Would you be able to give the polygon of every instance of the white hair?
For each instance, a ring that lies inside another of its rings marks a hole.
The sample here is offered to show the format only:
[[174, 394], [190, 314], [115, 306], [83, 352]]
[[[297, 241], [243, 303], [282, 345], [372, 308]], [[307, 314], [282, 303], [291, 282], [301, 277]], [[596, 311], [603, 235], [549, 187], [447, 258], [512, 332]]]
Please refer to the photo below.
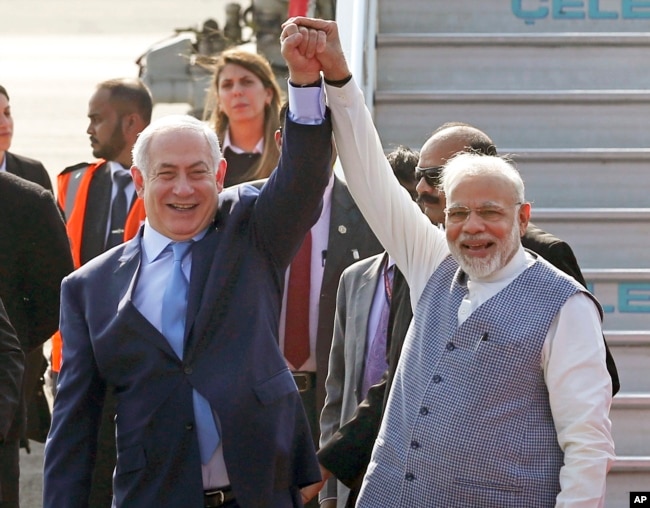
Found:
[[440, 187], [448, 198], [453, 190], [465, 177], [472, 176], [482, 176], [497, 177], [504, 179], [510, 183], [514, 192], [516, 201], [521, 203], [525, 202], [525, 195], [524, 183], [519, 173], [512, 163], [499, 156], [491, 156], [465, 152], [461, 152], [447, 161], [441, 173], [441, 182]]
[[151, 155], [149, 152], [151, 141], [155, 134], [172, 131], [192, 131], [204, 136], [210, 148], [212, 160], [211, 170], [215, 174], [219, 162], [222, 157], [218, 139], [215, 132], [206, 123], [188, 115], [168, 115], [154, 121], [150, 124], [139, 134], [132, 151], [133, 163], [143, 174], [146, 177], [150, 168], [150, 159]]

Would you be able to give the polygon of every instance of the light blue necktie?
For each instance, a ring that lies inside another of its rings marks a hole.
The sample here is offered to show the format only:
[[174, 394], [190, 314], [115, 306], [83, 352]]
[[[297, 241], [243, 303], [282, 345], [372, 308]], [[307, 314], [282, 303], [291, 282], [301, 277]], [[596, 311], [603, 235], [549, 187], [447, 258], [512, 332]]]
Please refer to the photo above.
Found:
[[[182, 261], [189, 251], [192, 242], [170, 243], [173, 254], [173, 264], [171, 276], [164, 292], [162, 306], [162, 317], [161, 322], [162, 332], [179, 358], [183, 359], [183, 346], [187, 305], [188, 283], [182, 269]], [[209, 402], [195, 390], [193, 390], [193, 405], [202, 464], [207, 464], [216, 450], [220, 439]]]

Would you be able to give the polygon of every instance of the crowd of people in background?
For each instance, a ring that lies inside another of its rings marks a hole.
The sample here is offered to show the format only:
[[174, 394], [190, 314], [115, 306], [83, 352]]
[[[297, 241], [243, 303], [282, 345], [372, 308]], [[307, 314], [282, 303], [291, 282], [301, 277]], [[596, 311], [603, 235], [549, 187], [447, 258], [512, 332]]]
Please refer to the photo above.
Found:
[[[0, 303], [0, 508], [18, 508], [19, 449], [33, 439], [45, 443], [43, 504], [46, 508], [154, 506], [256, 507], [521, 506], [603, 506], [606, 476], [614, 457], [608, 409], [619, 385], [616, 367], [602, 333], [602, 308], [588, 290], [573, 252], [566, 243], [530, 223], [530, 209], [517, 168], [498, 156], [493, 139], [476, 127], [456, 120], [436, 127], [421, 149], [381, 147], [361, 93], [345, 61], [335, 21], [295, 17], [284, 24], [280, 46], [290, 74], [285, 97], [265, 57], [239, 49], [226, 49], [210, 62], [213, 75], [203, 120], [176, 114], [152, 121], [153, 98], [139, 79], [119, 78], [99, 82], [89, 98], [87, 132], [95, 161], [71, 165], [57, 176], [56, 194], [42, 163], [10, 152], [13, 129], [9, 93], [0, 85]], [[51, 416], [42, 394], [44, 381], [55, 400]], [[43, 343], [52, 339], [52, 355], [43, 357]], [[338, 155], [346, 179], [333, 170]]]

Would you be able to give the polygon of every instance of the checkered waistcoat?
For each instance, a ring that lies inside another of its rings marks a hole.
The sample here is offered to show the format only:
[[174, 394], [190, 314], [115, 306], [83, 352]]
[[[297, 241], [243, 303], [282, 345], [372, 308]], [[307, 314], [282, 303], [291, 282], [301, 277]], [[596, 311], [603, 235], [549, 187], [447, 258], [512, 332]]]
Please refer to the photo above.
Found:
[[367, 508], [402, 507], [450, 508], [457, 507], [553, 507], [560, 488], [559, 473], [564, 455], [558, 444], [541, 367], [541, 350], [552, 321], [568, 298], [584, 288], [540, 258], [505, 288], [474, 311], [462, 325], [458, 326], [457, 311], [467, 289], [464, 275], [450, 256], [439, 267], [430, 278], [420, 300], [402, 354], [384, 419], [374, 450], [358, 506]]

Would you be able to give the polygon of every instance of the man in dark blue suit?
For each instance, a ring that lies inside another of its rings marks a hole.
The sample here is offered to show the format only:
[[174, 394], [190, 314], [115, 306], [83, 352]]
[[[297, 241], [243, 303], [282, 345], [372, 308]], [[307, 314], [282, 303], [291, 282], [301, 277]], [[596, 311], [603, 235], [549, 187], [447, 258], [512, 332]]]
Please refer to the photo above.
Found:
[[[320, 212], [320, 204], [329, 176], [331, 126], [328, 119], [317, 125], [297, 125], [303, 116], [291, 106], [284, 134], [295, 151], [284, 150], [278, 167], [260, 191], [251, 186], [238, 186], [222, 191], [226, 167], [215, 134], [205, 124], [189, 117], [167, 117], [153, 123], [141, 134], [135, 146], [132, 173], [138, 194], [143, 198], [148, 218], [136, 238], [90, 261], [63, 281], [61, 323], [64, 351], [52, 427], [45, 450], [44, 503], [45, 508], [83, 507], [87, 505], [100, 413], [107, 386], [113, 387], [117, 403], [117, 451], [113, 507], [302, 507], [300, 488], [320, 478], [310, 433], [296, 385], [276, 342], [285, 269]], [[317, 43], [307, 33], [284, 41], [283, 52], [289, 63], [291, 87], [319, 83], [319, 69], [311, 69], [299, 55]], [[182, 323], [180, 341], [174, 340], [168, 326], [168, 286], [179, 277], [189, 280], [185, 309], [173, 324]], [[174, 261], [178, 244], [189, 244], [189, 254]], [[217, 434], [207, 454], [203, 430]]]

